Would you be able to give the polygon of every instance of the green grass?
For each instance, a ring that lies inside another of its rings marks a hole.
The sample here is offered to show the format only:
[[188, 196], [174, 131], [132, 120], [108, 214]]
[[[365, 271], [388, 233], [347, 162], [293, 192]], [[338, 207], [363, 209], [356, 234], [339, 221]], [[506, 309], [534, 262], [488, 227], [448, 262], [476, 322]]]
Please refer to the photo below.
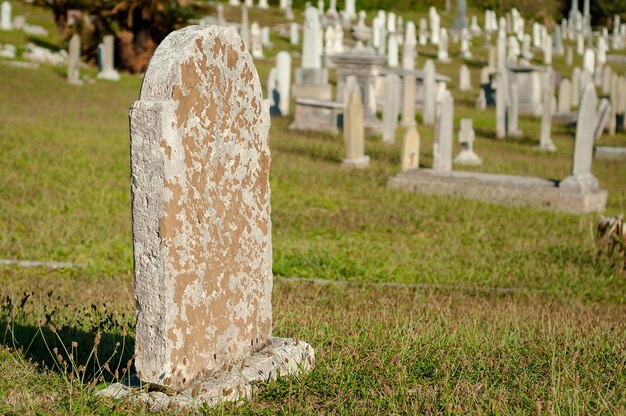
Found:
[[[351, 171], [341, 168], [342, 137], [289, 131], [290, 118], [271, 120], [274, 274], [278, 276], [317, 278], [353, 282], [325, 285], [276, 278], [274, 293], [274, 334], [308, 340], [317, 351], [318, 365], [311, 374], [262, 386], [253, 400], [240, 406], [225, 405], [216, 413], [347, 414], [622, 414], [626, 413], [625, 278], [601, 258], [597, 258], [591, 231], [597, 215], [578, 216], [386, 190], [386, 180], [399, 170], [401, 130], [396, 145], [383, 145], [378, 137], [368, 137], [365, 152], [373, 158], [370, 170]], [[135, 413], [143, 411], [126, 403], [113, 403], [94, 398], [89, 384], [101, 367], [93, 359], [85, 369], [86, 381], [71, 380], [72, 367], [64, 368], [50, 353], [53, 347], [61, 350], [76, 341], [75, 360], [85, 365], [97, 333], [103, 334], [97, 356], [100, 364], [118, 347], [115, 364], [124, 369], [133, 352], [134, 315], [130, 211], [128, 109], [138, 95], [142, 78], [124, 75], [120, 83], [99, 82], [78, 88], [66, 84], [63, 68], [17, 69], [0, 63], [0, 144], [0, 257], [29, 260], [68, 261], [86, 266], [70, 270], [23, 269], [0, 265], [0, 334], [0, 414]], [[476, 152], [484, 159], [483, 171], [560, 179], [570, 174], [574, 129], [554, 123], [552, 136], [559, 150], [554, 154], [538, 153], [539, 119], [521, 117], [522, 139], [495, 140], [494, 110], [476, 111], [472, 102], [477, 93], [479, 67], [470, 66], [474, 90], [455, 94], [455, 121], [471, 116], [477, 132]], [[592, 170], [609, 193], [607, 214], [614, 215], [626, 209], [626, 164], [595, 159]], [[422, 166], [431, 165], [433, 129], [420, 125]], [[250, 14], [263, 25], [283, 21], [280, 12]], [[17, 32], [0, 33], [0, 42], [26, 43], [27, 39]], [[456, 81], [460, 60], [436, 68]], [[603, 138], [599, 142], [626, 146], [625, 133]], [[272, 63], [272, 58], [257, 61], [263, 83]], [[17, 8], [44, 21], [40, 10], [18, 4]], [[289, 42], [274, 36], [275, 49], [266, 52], [270, 57]], [[412, 284], [416, 287], [379, 287], [370, 282]], [[478, 59], [486, 59], [487, 50], [479, 44], [472, 49]], [[433, 48], [420, 49], [419, 67]], [[563, 68], [562, 57], [555, 57], [555, 66]]]

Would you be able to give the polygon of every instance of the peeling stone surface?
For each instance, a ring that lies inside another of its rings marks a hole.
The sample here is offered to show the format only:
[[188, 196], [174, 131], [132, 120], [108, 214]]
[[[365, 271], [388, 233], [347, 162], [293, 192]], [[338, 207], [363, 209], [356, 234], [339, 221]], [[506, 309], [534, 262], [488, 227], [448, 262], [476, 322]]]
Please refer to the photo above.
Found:
[[272, 258], [269, 179], [270, 153], [268, 143], [269, 109], [263, 101], [261, 86], [251, 57], [237, 33], [229, 28], [193, 26], [171, 33], [158, 47], [148, 67], [139, 97], [130, 110], [133, 233], [137, 314], [136, 345], [136, 367], [139, 380], [182, 392], [197, 380], [211, 378], [228, 371], [269, 344], [272, 325], [271, 293], [272, 287]]
[[272, 338], [269, 346], [243, 361], [238, 368], [232, 370], [215, 379], [202, 382], [194, 383], [182, 392], [172, 395], [157, 391], [150, 391], [145, 387], [130, 387], [122, 383], [115, 383], [96, 393], [99, 397], [107, 397], [118, 400], [128, 400], [134, 403], [145, 404], [148, 411], [158, 411], [176, 408], [197, 408], [206, 405], [213, 407], [224, 401], [237, 401], [252, 396], [256, 383], [273, 381], [279, 376], [293, 375], [312, 369], [315, 363], [314, 351], [310, 345], [304, 342], [290, 339]]

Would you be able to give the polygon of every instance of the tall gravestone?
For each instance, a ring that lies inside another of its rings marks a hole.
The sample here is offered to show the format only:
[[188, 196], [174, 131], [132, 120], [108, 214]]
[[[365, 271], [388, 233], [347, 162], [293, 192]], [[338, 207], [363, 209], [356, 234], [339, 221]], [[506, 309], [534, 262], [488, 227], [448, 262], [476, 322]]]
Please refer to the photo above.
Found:
[[598, 181], [591, 172], [593, 154], [594, 136], [594, 132], [597, 120], [597, 110], [598, 100], [595, 89], [594, 84], [587, 84], [583, 90], [578, 116], [574, 147], [572, 174], [559, 183], [559, 187], [581, 193], [596, 190], [600, 187]]
[[250, 48], [250, 31], [248, 15], [248, 7], [245, 3], [241, 5], [241, 12], [240, 35], [242, 40], [246, 47]]
[[403, 87], [402, 100], [403, 104], [402, 109], [402, 126], [407, 127], [415, 123], [415, 110], [416, 88], [415, 62], [414, 51], [415, 45], [405, 43], [405, 51], [403, 54], [403, 68], [405, 72], [403, 76]]
[[[272, 251], [269, 183], [270, 155], [268, 136], [270, 123], [267, 105], [263, 101], [260, 82], [252, 59], [235, 30], [220, 26], [191, 26], [172, 33], [160, 44], [150, 62], [141, 89], [139, 100], [132, 106], [130, 114], [131, 146], [131, 177], [135, 288], [137, 319], [135, 344], [137, 377], [142, 381], [165, 387], [197, 400], [235, 400], [249, 394], [252, 382], [298, 371], [298, 364], [309, 369], [313, 359], [312, 350], [304, 343], [272, 338]], [[284, 356], [276, 357], [278, 344]], [[281, 362], [289, 367], [276, 368]]]
[[115, 70], [114, 65], [114, 35], [108, 35], [104, 37], [103, 41], [102, 62], [102, 70], [97, 76], [98, 79], [103, 79], [113, 81], [118, 81], [120, 77], [119, 73]]
[[398, 74], [388, 74], [386, 77], [386, 91], [383, 112], [383, 123], [382, 138], [383, 142], [394, 143], [396, 134], [398, 119], [398, 109], [400, 86], [400, 80]]
[[453, 136], [454, 104], [453, 98], [450, 92], [446, 90], [442, 95], [440, 112], [439, 111], [435, 128], [435, 134], [433, 152], [433, 170], [445, 172], [452, 170], [452, 156]]
[[282, 116], [286, 116], [290, 113], [289, 109], [290, 99], [291, 75], [291, 55], [285, 51], [280, 51], [276, 57], [277, 80], [279, 99], [278, 107]]
[[291, 45], [295, 45], [299, 44], [299, 28], [297, 23], [293, 22], [290, 25], [290, 43]]
[[541, 122], [539, 149], [543, 150], [552, 151], [556, 151], [556, 147], [551, 137], [552, 116], [553, 111], [554, 73], [551, 67], [547, 67], [544, 77], [543, 94], [543, 110]]
[[454, 163], [464, 165], [482, 165], [482, 159], [474, 152], [473, 147], [475, 140], [475, 133], [473, 127], [473, 123], [472, 119], [461, 119], [459, 133], [459, 142], [461, 146], [461, 152], [454, 158]]
[[364, 131], [365, 127], [364, 120], [364, 107], [361, 95], [361, 91], [355, 77], [352, 76], [347, 79], [344, 91], [345, 96], [344, 123], [344, 140], [346, 157], [342, 160], [342, 165], [352, 168], [365, 168], [369, 166], [370, 157], [364, 154]]
[[423, 82], [423, 123], [426, 125], [433, 125], [435, 120], [436, 102], [436, 91], [437, 87], [435, 75], [436, 76], [434, 63], [430, 59], [425, 62], [423, 71], [424, 75]]
[[82, 85], [82, 81], [80, 79], [80, 71], [79, 69], [80, 59], [81, 41], [79, 35], [75, 34], [70, 38], [69, 51], [68, 61], [67, 78], [69, 84], [76, 85]]
[[466, 91], [471, 90], [471, 75], [469, 69], [466, 65], [462, 65], [459, 70], [459, 90], [462, 91]]
[[467, 9], [467, 4], [466, 0], [457, 0], [456, 5], [456, 12], [455, 19], [453, 23], [453, 30], [458, 33], [462, 30], [468, 28]]

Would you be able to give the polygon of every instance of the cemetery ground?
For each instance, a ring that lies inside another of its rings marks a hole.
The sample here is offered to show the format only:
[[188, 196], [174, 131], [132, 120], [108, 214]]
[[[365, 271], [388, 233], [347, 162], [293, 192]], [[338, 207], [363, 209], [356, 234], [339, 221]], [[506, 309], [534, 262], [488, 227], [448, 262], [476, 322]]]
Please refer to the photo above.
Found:
[[[350, 414], [624, 414], [626, 410], [626, 277], [596, 254], [592, 230], [598, 215], [578, 216], [386, 190], [386, 180], [400, 169], [401, 130], [394, 145], [382, 144], [379, 137], [367, 137], [366, 152], [372, 159], [370, 170], [346, 170], [340, 166], [343, 152], [342, 136], [289, 132], [289, 119], [273, 118], [271, 132], [272, 165], [271, 174], [274, 265], [274, 335], [306, 340], [316, 349], [317, 365], [311, 373], [261, 386], [251, 401], [221, 406], [215, 413]], [[124, 76], [119, 84], [99, 82], [78, 88], [66, 85], [63, 70], [45, 66], [35, 70], [0, 66], [0, 155], [0, 251], [5, 258], [73, 263], [74, 268], [0, 266], [0, 414], [137, 413], [139, 408], [94, 397], [100, 378], [107, 382], [131, 372], [135, 311], [132, 282], [132, 247], [130, 213], [128, 108], [138, 95], [141, 77]], [[482, 171], [556, 178], [568, 176], [571, 165], [574, 127], [554, 123], [552, 135], [559, 151], [543, 154], [532, 148], [538, 143], [540, 119], [521, 117], [522, 138], [496, 140], [493, 108], [479, 112], [473, 107], [476, 89], [456, 96], [455, 127], [460, 118], [472, 117], [477, 134], [476, 151], [484, 160]], [[606, 216], [626, 211], [626, 166], [623, 162], [594, 160], [594, 174], [609, 193]], [[431, 165], [433, 129], [420, 124], [422, 166]], [[601, 143], [626, 146], [626, 133], [601, 138]], [[265, 81], [272, 60], [258, 60], [260, 79]], [[437, 68], [456, 79], [459, 62]], [[478, 68], [471, 67], [473, 86], [478, 84]], [[417, 59], [422, 66], [427, 51]]]

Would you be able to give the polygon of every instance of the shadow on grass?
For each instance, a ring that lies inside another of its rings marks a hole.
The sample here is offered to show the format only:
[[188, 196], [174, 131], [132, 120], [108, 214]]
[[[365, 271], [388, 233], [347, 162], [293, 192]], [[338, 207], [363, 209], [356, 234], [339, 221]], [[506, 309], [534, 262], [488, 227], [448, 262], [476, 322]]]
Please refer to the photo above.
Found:
[[79, 321], [55, 325], [54, 315], [63, 311], [57, 308], [43, 312], [45, 318], [32, 325], [26, 317], [34, 316], [29, 312], [23, 313], [30, 294], [26, 293], [16, 305], [8, 295], [3, 301], [0, 317], [0, 344], [21, 352], [28, 360], [71, 380], [77, 380], [87, 383], [118, 380], [134, 371], [133, 358], [135, 339], [127, 334], [126, 326], [115, 319], [112, 313], [103, 313], [94, 307], [92, 313], [79, 314], [83, 318]]
[[50, 50], [54, 52], [59, 52], [62, 48], [48, 39], [36, 36], [28, 36], [28, 42], [30, 42], [36, 45], [37, 46], [45, 48]]

